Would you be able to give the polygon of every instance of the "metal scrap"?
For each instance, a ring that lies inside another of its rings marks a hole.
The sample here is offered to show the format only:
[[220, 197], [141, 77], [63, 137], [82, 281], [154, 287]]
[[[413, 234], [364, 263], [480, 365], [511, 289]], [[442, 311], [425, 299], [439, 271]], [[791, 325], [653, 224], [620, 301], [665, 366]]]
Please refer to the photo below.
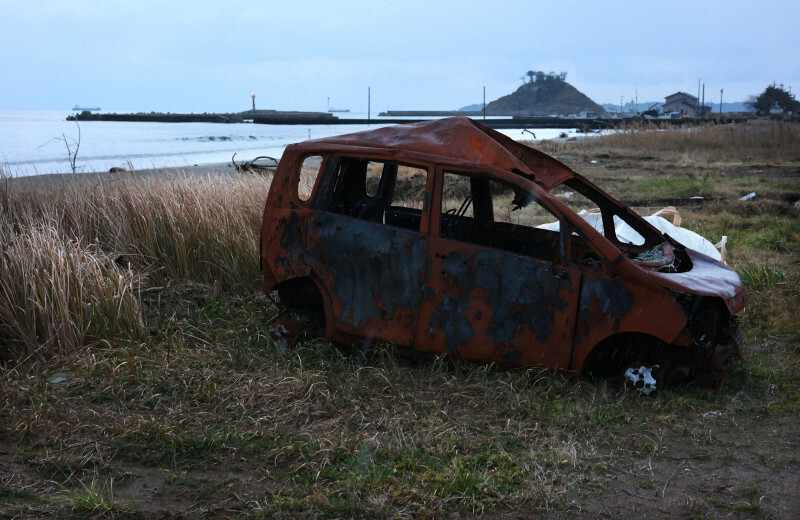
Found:
[[[274, 173], [279, 162], [277, 159], [269, 156], [259, 156], [249, 161], [238, 163], [235, 160], [236, 153], [234, 153], [232, 157], [231, 161], [237, 173], [246, 174], [258, 174], [262, 175]], [[269, 164], [262, 164], [266, 162]]]

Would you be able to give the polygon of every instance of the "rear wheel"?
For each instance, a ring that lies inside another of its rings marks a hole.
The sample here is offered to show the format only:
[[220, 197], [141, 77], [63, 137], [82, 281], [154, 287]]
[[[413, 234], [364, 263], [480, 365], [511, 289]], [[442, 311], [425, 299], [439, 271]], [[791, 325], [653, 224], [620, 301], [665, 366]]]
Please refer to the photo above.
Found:
[[273, 341], [281, 352], [285, 352], [301, 335], [324, 336], [325, 326], [325, 319], [324, 308], [321, 295], [315, 284], [310, 279], [304, 278], [285, 281], [277, 287], [281, 308], [280, 313], [270, 330]]

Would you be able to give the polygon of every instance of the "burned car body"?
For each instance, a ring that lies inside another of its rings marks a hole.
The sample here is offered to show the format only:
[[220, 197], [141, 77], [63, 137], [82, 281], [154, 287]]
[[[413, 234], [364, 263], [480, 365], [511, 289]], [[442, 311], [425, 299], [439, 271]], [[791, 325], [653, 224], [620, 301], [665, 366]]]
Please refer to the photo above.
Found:
[[[738, 315], [747, 299], [740, 278], [727, 266], [680, 245], [561, 162], [467, 118], [449, 118], [303, 142], [288, 147], [279, 163], [265, 206], [261, 235], [262, 291], [277, 290], [283, 303], [293, 308], [322, 310], [328, 339], [352, 343], [366, 338], [390, 342], [413, 352], [443, 353], [473, 361], [507, 366], [539, 366], [579, 374], [593, 367], [618, 369], [632, 363], [681, 367], [718, 385], [726, 365], [740, 356]], [[600, 226], [592, 226], [566, 203], [573, 194], [599, 209]], [[635, 230], [636, 240], [626, 241], [616, 236], [615, 227], [622, 223]]]

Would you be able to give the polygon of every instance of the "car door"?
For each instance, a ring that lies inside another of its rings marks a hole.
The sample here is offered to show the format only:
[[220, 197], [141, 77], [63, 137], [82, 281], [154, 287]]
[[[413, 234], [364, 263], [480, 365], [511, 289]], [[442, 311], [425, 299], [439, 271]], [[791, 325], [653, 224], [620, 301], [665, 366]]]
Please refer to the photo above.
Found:
[[[422, 281], [425, 269], [426, 236], [420, 229], [428, 223], [423, 218], [423, 204], [428, 170], [425, 165], [409, 165], [373, 157], [338, 156], [310, 219], [307, 227], [306, 261], [328, 292], [332, 301], [332, 322], [337, 332], [349, 335], [388, 341], [403, 345], [411, 345], [414, 338], [418, 308], [422, 298]], [[410, 183], [415, 184], [418, 190], [400, 190]]]
[[[437, 177], [428, 250], [429, 265], [420, 308], [416, 348], [422, 351], [438, 351], [480, 362], [495, 362], [504, 366], [534, 365], [565, 369], [569, 368], [581, 275], [580, 271], [559, 262], [560, 233], [540, 229], [515, 214], [509, 219], [499, 218], [505, 203], [511, 205], [522, 189], [496, 182], [475, 172], [452, 172], [441, 169], [436, 172]], [[537, 212], [543, 213], [536, 201], [529, 201]], [[544, 220], [554, 218], [548, 213]]]

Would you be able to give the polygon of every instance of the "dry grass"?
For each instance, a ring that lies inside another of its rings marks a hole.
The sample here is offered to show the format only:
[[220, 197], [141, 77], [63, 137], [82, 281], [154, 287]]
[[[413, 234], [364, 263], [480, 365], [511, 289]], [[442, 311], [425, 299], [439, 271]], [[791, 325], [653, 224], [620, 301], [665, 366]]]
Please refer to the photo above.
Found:
[[259, 273], [257, 246], [261, 212], [270, 181], [262, 177], [138, 179], [135, 174], [125, 179], [89, 184], [70, 177], [35, 191], [26, 191], [23, 184], [4, 179], [0, 187], [0, 328], [5, 333], [0, 341], [0, 357], [19, 359], [23, 354], [46, 358], [53, 353], [62, 353], [116, 333], [123, 337], [136, 337], [143, 329], [137, 294], [145, 278], [149, 287], [187, 280], [216, 285], [225, 290], [244, 289], [249, 292], [258, 287]]
[[0, 227], [4, 239], [0, 244], [0, 331], [6, 340], [0, 342], [0, 357], [7, 359], [46, 359], [55, 354], [61, 355], [92, 342], [104, 341], [112, 330], [123, 337], [132, 338], [140, 336], [145, 331], [137, 292], [140, 284], [134, 272], [116, 264], [110, 256], [94, 245], [83, 246], [73, 239], [67, 239], [52, 227], [39, 225], [23, 228], [15, 234], [10, 231], [10, 223], [5, 222]]
[[634, 126], [596, 138], [584, 139], [568, 143], [548, 142], [542, 144], [542, 150], [557, 155], [565, 151], [598, 154], [611, 154], [629, 156], [683, 159], [682, 164], [696, 160], [749, 162], [760, 161], [773, 163], [777, 161], [800, 159], [800, 128], [794, 123], [757, 123], [722, 125], [707, 125], [695, 127], [682, 127], [670, 126], [660, 129], [653, 125]]
[[[800, 218], [788, 199], [800, 191], [799, 160], [782, 151], [766, 164], [759, 126], [755, 138], [722, 145], [725, 176], [704, 137], [665, 136], [672, 144], [633, 134], [617, 140], [558, 144], [558, 156], [614, 194], [619, 186], [664, 197], [690, 179], [679, 163], [684, 153], [705, 169], [693, 176], [723, 198], [717, 202], [680, 207], [684, 225], [714, 240], [728, 234], [730, 262], [749, 287], [750, 302], [743, 316], [745, 360], [734, 366], [721, 393], [674, 387], [649, 400], [603, 381], [575, 381], [543, 370], [507, 371], [440, 360], [412, 362], [397, 357], [391, 345], [374, 345], [366, 359], [357, 351], [332, 345], [310, 331], [293, 350], [281, 351], [269, 340], [268, 326], [279, 310], [258, 292], [257, 231], [269, 180], [259, 178], [126, 179], [108, 184], [66, 185], [35, 194], [17, 190], [0, 178], [0, 288], [13, 291], [0, 302], [0, 347], [9, 360], [0, 367], [0, 515], [15, 517], [57, 516], [255, 518], [432, 518], [504, 515], [566, 518], [637, 517], [656, 508], [665, 515], [696, 518], [737, 517], [790, 518], [797, 509], [800, 412], [800, 316], [796, 303], [800, 298]], [[747, 189], [761, 194], [747, 203], [723, 194]]]

